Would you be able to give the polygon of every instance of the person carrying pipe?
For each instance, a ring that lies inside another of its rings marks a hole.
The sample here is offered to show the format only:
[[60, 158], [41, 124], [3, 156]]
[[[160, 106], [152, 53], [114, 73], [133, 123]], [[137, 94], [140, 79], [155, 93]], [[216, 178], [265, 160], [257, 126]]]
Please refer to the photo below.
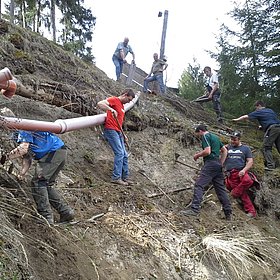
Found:
[[122, 131], [122, 127], [125, 115], [124, 104], [129, 103], [136, 96], [132, 89], [125, 89], [119, 97], [114, 96], [98, 102], [97, 105], [103, 111], [107, 112], [107, 114], [104, 126], [104, 135], [106, 139], [111, 147], [114, 153], [114, 164], [111, 182], [115, 184], [122, 185], [126, 186], [134, 183], [129, 180], [128, 154], [125, 147], [125, 142], [124, 135]]
[[[32, 194], [37, 207], [38, 213], [44, 217], [50, 225], [54, 225], [54, 218], [51, 206], [60, 214], [60, 223], [73, 221], [74, 217], [74, 211], [63, 199], [54, 187], [56, 178], [65, 165], [67, 154], [67, 150], [63, 141], [57, 136], [49, 132], [33, 131], [35, 132], [18, 130], [16, 142], [20, 144], [7, 154], [3, 154], [1, 158], [1, 164], [4, 164], [6, 160], [10, 160], [22, 157], [25, 158], [28, 153], [31, 153], [36, 162], [35, 172], [31, 182], [32, 188]], [[22, 179], [27, 172], [31, 164], [27, 156], [27, 160], [23, 160], [23, 164], [20, 176]]]
[[224, 183], [224, 176], [222, 166], [226, 158], [227, 152], [226, 148], [221, 142], [219, 138], [214, 134], [208, 132], [206, 126], [201, 124], [196, 127], [195, 132], [202, 140], [202, 151], [196, 153], [193, 158], [194, 158], [195, 162], [198, 158], [203, 157], [204, 164], [202, 168], [199, 176], [195, 183], [194, 192], [192, 202], [190, 208], [181, 211], [180, 213], [187, 216], [198, 216], [200, 211], [202, 201], [205, 188], [207, 186], [211, 183], [213, 184], [216, 194], [222, 205], [226, 220], [231, 220], [232, 210], [231, 205]]
[[241, 136], [241, 133], [236, 131], [230, 135], [231, 140], [230, 144], [226, 145], [227, 151], [227, 157], [224, 164], [226, 173], [226, 179], [225, 181], [227, 189], [229, 190], [233, 198], [240, 198], [247, 216], [251, 218], [256, 218], [256, 211], [252, 201], [249, 194], [250, 189], [257, 181], [255, 175], [249, 171], [253, 164], [253, 158], [251, 150], [247, 145], [243, 145], [240, 140]]
[[132, 54], [133, 59], [131, 63], [134, 64], [135, 64], [135, 54], [132, 49], [130, 45], [128, 44], [129, 40], [129, 38], [127, 37], [125, 37], [123, 42], [118, 43], [118, 44], [114, 53], [112, 57], [113, 62], [115, 66], [116, 75], [117, 81], [120, 81], [120, 79], [122, 72], [123, 68], [123, 64], [127, 63], [126, 58], [127, 54], [130, 53]]
[[15, 80], [14, 82], [13, 77], [10, 71], [6, 66], [4, 69], [0, 70], [0, 90], [1, 94], [2, 94], [8, 98], [12, 98], [16, 91], [17, 86]]

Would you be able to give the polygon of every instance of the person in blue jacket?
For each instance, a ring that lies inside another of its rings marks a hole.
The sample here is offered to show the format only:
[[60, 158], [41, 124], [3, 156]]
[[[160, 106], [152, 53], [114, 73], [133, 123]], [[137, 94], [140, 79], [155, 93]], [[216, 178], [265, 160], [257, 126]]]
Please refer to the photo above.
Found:
[[126, 57], [128, 53], [131, 53], [133, 58], [132, 63], [135, 64], [135, 54], [132, 49], [130, 45], [128, 44], [129, 40], [127, 37], [125, 37], [123, 42], [118, 43], [118, 44], [114, 52], [112, 59], [115, 66], [116, 75], [117, 81], [120, 81], [121, 73], [122, 75], [123, 66], [127, 61], [126, 62]]
[[[31, 153], [36, 162], [35, 173], [32, 179], [32, 194], [36, 204], [38, 213], [44, 217], [48, 222], [50, 224], [54, 224], [54, 219], [51, 205], [60, 214], [60, 218], [59, 222], [68, 222], [74, 219], [74, 210], [69, 206], [67, 204], [53, 186], [58, 175], [65, 165], [67, 154], [67, 150], [63, 141], [57, 136], [49, 132], [35, 131], [34, 132], [21, 130], [17, 132], [17, 137], [16, 142], [20, 144], [14, 149], [3, 157], [1, 159], [2, 165], [7, 160], [23, 157], [30, 153]], [[31, 164], [23, 160], [23, 167], [20, 176], [24, 177]]]
[[280, 154], [280, 121], [276, 113], [272, 109], [266, 108], [265, 103], [259, 100], [255, 102], [255, 106], [256, 110], [246, 115], [243, 115], [238, 118], [233, 119], [233, 121], [237, 121], [249, 119], [250, 120], [256, 120], [260, 123], [260, 127], [258, 127], [264, 131], [263, 149], [262, 151], [264, 156], [265, 164], [265, 170], [270, 171], [275, 169], [275, 163], [272, 154], [272, 148], [274, 143], [279, 154]]

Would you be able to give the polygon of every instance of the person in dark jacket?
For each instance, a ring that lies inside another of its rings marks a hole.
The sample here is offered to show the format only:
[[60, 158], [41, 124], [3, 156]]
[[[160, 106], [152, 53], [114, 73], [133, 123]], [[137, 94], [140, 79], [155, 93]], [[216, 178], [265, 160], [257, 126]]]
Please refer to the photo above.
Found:
[[256, 211], [248, 192], [250, 188], [254, 185], [254, 181], [249, 172], [250, 169], [253, 165], [253, 158], [251, 150], [247, 145], [243, 145], [240, 140], [241, 136], [240, 132], [234, 132], [230, 135], [231, 139], [231, 143], [228, 145], [226, 145], [227, 151], [227, 157], [224, 164], [226, 173], [227, 174], [225, 182], [228, 190], [230, 191], [233, 198], [241, 198], [244, 209], [248, 217], [252, 218], [256, 217]]
[[264, 132], [263, 147], [262, 151], [264, 156], [265, 164], [265, 170], [270, 171], [276, 168], [273, 158], [272, 153], [272, 148], [274, 143], [279, 154], [280, 154], [280, 121], [276, 113], [272, 109], [266, 108], [264, 102], [260, 101], [256, 101], [255, 106], [256, 110], [246, 115], [243, 115], [238, 118], [233, 119], [233, 121], [237, 121], [249, 119], [250, 120], [256, 120], [260, 123], [260, 127]]
[[[35, 131], [34, 132], [28, 131], [18, 131], [16, 140], [19, 146], [0, 159], [2, 164], [7, 160], [10, 160], [26, 156], [30, 152], [31, 152], [36, 162], [35, 173], [32, 179], [32, 194], [36, 204], [38, 213], [46, 219], [50, 225], [54, 224], [54, 218], [51, 206], [60, 213], [60, 218], [59, 222], [68, 222], [74, 219], [74, 211], [63, 199], [54, 187], [56, 178], [65, 165], [67, 154], [67, 150], [62, 140], [57, 136], [49, 132]], [[24, 166], [20, 175], [23, 177], [26, 173], [30, 166], [30, 162], [28, 166]], [[29, 161], [24, 160], [23, 163], [28, 163]]]

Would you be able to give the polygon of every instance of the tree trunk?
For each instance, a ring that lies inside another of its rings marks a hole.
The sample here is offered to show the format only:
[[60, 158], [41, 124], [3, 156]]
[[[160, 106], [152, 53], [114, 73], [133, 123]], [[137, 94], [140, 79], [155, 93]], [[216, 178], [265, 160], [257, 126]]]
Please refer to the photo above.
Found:
[[11, 0], [10, 5], [10, 23], [13, 24], [14, 24], [14, 12], [15, 4], [14, 0]]
[[55, 0], [51, 0], [51, 23], [52, 29], [53, 41], [56, 42], [56, 27], [55, 12]]

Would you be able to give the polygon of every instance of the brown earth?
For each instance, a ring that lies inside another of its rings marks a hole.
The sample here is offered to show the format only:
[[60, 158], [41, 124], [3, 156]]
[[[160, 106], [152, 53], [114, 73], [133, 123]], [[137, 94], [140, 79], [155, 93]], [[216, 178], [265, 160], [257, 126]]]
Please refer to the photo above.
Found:
[[[114, 155], [102, 135], [102, 125], [60, 135], [69, 148], [68, 163], [57, 185], [64, 197], [76, 211], [75, 223], [50, 227], [39, 220], [30, 191], [31, 170], [25, 181], [19, 181], [16, 176], [20, 164], [14, 161], [14, 170], [11, 175], [7, 171], [12, 163], [8, 163], [0, 169], [0, 213], [1, 217], [0, 242], [0, 279], [34, 279], [38, 280], [59, 279], [104, 280], [161, 279], [250, 279], [248, 273], [242, 272], [244, 262], [230, 261], [238, 264], [239, 275], [223, 257], [217, 258], [217, 252], [206, 246], [203, 240], [216, 234], [228, 241], [231, 237], [252, 239], [250, 250], [261, 265], [252, 262], [250, 269], [252, 279], [280, 279], [279, 254], [279, 173], [264, 174], [263, 167], [255, 170], [262, 183], [262, 188], [257, 195], [258, 218], [249, 220], [236, 201], [232, 199], [234, 213], [233, 222], [224, 221], [220, 205], [212, 189], [206, 192], [202, 209], [199, 219], [183, 217], [178, 213], [191, 202], [194, 182], [201, 164], [193, 161], [192, 156], [199, 148], [199, 141], [193, 133], [194, 125], [202, 122], [207, 123], [215, 133], [226, 133], [226, 127], [217, 127], [213, 113], [206, 108], [186, 101], [170, 92], [167, 98], [152, 95], [140, 98], [138, 105], [126, 114], [125, 130], [131, 146], [129, 160], [132, 179], [136, 184], [127, 188], [109, 183]], [[10, 100], [0, 96], [1, 108], [8, 107], [19, 117], [29, 119], [51, 121], [99, 113], [95, 106], [98, 101], [112, 95], [118, 95], [124, 87], [109, 78], [96, 67], [82, 62], [53, 43], [37, 35], [1, 21], [0, 28], [2, 32], [0, 46], [1, 66], [10, 68], [20, 84], [16, 95]], [[3, 128], [1, 132], [1, 151], [8, 151], [14, 144], [10, 138], [12, 131]], [[250, 132], [250, 127], [245, 127], [243, 132], [254, 133], [253, 137], [245, 140], [255, 149], [256, 163], [260, 156], [256, 144], [261, 140], [261, 133]], [[224, 134], [219, 134], [224, 141], [229, 141]], [[258, 239], [263, 239], [258, 247]]]

